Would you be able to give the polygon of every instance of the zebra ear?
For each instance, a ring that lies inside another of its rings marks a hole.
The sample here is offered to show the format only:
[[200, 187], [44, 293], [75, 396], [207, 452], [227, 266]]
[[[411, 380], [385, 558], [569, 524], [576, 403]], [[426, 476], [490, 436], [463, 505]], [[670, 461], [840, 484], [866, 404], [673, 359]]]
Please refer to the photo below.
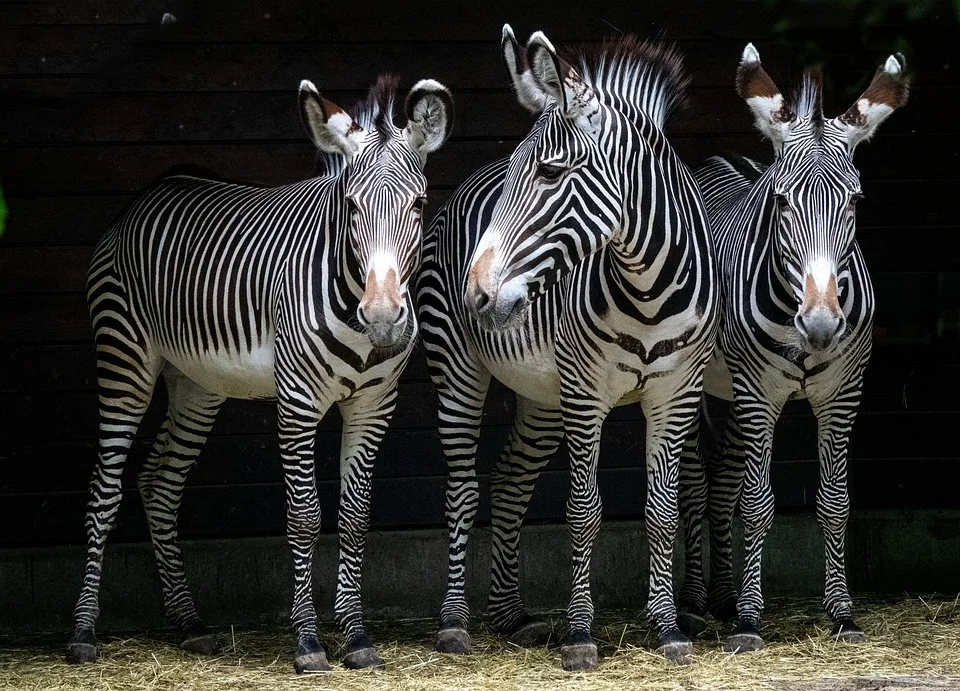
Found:
[[341, 154], [349, 158], [358, 152], [364, 139], [365, 132], [346, 111], [335, 104], [321, 97], [314, 84], [308, 80], [303, 80], [300, 85], [299, 98], [301, 118], [311, 140], [317, 148], [327, 153]]
[[538, 115], [544, 110], [547, 100], [547, 96], [537, 84], [527, 63], [525, 54], [521, 49], [509, 24], [504, 24], [502, 31], [501, 49], [504, 63], [520, 105], [532, 113]]
[[736, 76], [736, 87], [738, 95], [745, 100], [753, 113], [756, 127], [773, 143], [775, 148], [779, 150], [795, 120], [795, 115], [787, 105], [782, 94], [761, 65], [759, 53], [750, 42], [744, 49]]
[[840, 125], [846, 129], [849, 146], [851, 151], [861, 142], [869, 139], [884, 120], [896, 109], [906, 104], [909, 91], [909, 78], [904, 74], [906, 63], [903, 54], [897, 53], [888, 57], [884, 64], [879, 68], [870, 84], [857, 101], [843, 114], [836, 119]]
[[408, 122], [404, 130], [404, 135], [411, 148], [420, 156], [421, 164], [425, 164], [427, 155], [440, 148], [449, 135], [453, 124], [454, 112], [453, 98], [449, 90], [441, 84], [431, 79], [424, 79], [414, 85], [406, 98], [405, 111]]
[[593, 90], [581, 77], [574, 68], [558, 56], [553, 46], [543, 33], [538, 31], [531, 36], [527, 45], [527, 60], [532, 75], [543, 93], [556, 101], [561, 112], [566, 118], [578, 120], [580, 125], [596, 128], [593, 119], [599, 108], [599, 103]]

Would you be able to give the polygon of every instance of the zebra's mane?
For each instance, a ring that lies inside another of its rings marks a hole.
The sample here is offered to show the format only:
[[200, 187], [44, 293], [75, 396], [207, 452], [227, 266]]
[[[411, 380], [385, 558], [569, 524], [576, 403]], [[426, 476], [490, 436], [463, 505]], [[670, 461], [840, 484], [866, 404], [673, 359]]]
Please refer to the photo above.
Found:
[[[376, 83], [372, 86], [364, 99], [346, 110], [358, 125], [368, 131], [376, 132], [381, 144], [386, 143], [393, 133], [394, 107], [399, 80], [399, 76], [387, 73], [379, 76]], [[344, 169], [346, 161], [341, 154], [330, 154], [319, 150], [315, 159], [314, 176], [330, 176], [338, 174]]]
[[601, 101], [632, 105], [656, 122], [661, 129], [686, 103], [689, 77], [684, 71], [682, 58], [674, 45], [641, 40], [630, 33], [621, 37], [604, 41], [599, 47], [579, 52], [577, 60], [582, 76], [594, 89]]
[[381, 143], [385, 143], [393, 133], [394, 104], [399, 81], [399, 76], [387, 73], [379, 76], [376, 82], [370, 89], [365, 99], [352, 106], [348, 111], [355, 121], [366, 130], [378, 132]]
[[792, 109], [799, 118], [809, 118], [818, 130], [822, 127], [823, 121], [822, 88], [823, 82], [822, 73], [819, 68], [813, 67], [804, 71], [801, 83], [794, 96]]

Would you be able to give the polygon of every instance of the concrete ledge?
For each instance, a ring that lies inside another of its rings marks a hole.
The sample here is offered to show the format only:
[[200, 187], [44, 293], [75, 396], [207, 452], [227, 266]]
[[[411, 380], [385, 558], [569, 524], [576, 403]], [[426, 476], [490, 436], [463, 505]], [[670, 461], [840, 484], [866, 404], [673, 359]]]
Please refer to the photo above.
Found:
[[[855, 598], [857, 592], [958, 592], [960, 583], [960, 510], [882, 511], [854, 512], [848, 535], [848, 575]], [[187, 573], [202, 616], [214, 625], [273, 623], [287, 619], [292, 595], [292, 566], [284, 537], [186, 541], [183, 545]], [[445, 529], [371, 532], [368, 543], [364, 574], [364, 605], [368, 618], [436, 617], [445, 587], [447, 547]], [[0, 633], [67, 631], [72, 627], [72, 611], [82, 578], [85, 549], [81, 546], [0, 549]], [[99, 631], [165, 627], [158, 581], [150, 543], [108, 544], [103, 583]], [[821, 595], [823, 584], [823, 545], [813, 513], [779, 515], [765, 548], [763, 572], [765, 595]], [[648, 556], [641, 521], [610, 522], [603, 526], [593, 558], [593, 590], [596, 607], [641, 609], [646, 597]], [[523, 532], [522, 580], [528, 605], [535, 610], [564, 608], [569, 594], [569, 540], [564, 525], [533, 525]], [[472, 532], [468, 553], [468, 585], [474, 614], [483, 614], [489, 576], [490, 529], [477, 528]], [[316, 603], [322, 619], [331, 621], [337, 550], [336, 535], [322, 536], [315, 571]]]

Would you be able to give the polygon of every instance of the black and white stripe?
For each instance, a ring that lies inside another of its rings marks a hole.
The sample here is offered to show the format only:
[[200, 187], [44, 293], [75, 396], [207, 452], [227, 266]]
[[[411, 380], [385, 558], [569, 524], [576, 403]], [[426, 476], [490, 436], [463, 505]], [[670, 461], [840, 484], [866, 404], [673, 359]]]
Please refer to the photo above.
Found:
[[177, 533], [177, 515], [187, 474], [197, 459], [225, 398], [277, 398], [279, 439], [286, 488], [287, 532], [294, 559], [295, 592], [291, 618], [298, 637], [296, 671], [329, 669], [317, 635], [311, 576], [314, 548], [320, 532], [320, 510], [315, 477], [314, 443], [317, 424], [334, 403], [344, 419], [341, 452], [340, 553], [335, 614], [347, 642], [346, 665], [367, 666], [380, 662], [364, 631], [360, 600], [360, 572], [369, 512], [372, 465], [396, 404], [396, 382], [413, 348], [417, 326], [407, 285], [420, 260], [425, 158], [443, 143], [451, 126], [452, 100], [447, 89], [429, 79], [417, 83], [406, 100], [407, 127], [400, 129], [392, 124], [396, 77], [382, 77], [352, 115], [323, 99], [309, 81], [300, 85], [301, 113], [319, 153], [317, 177], [281, 187], [260, 188], [180, 175], [163, 177], [135, 198], [97, 245], [88, 275], [88, 299], [94, 328], [98, 363], [100, 446], [87, 519], [88, 561], [67, 658], [77, 663], [93, 659], [103, 549], [119, 507], [121, 474], [131, 442], [162, 373], [170, 396], [167, 417], [138, 480], [155, 549], [168, 617], [183, 630], [185, 649], [212, 653], [217, 641], [200, 620], [185, 581]]
[[[808, 71], [797, 96], [788, 103], [761, 67], [757, 50], [748, 44], [738, 71], [737, 88], [752, 109], [758, 128], [774, 143], [775, 160], [769, 167], [732, 155], [711, 159], [694, 171], [710, 214], [722, 280], [722, 322], [717, 357], [707, 369], [706, 391], [732, 400], [730, 416], [717, 455], [704, 469], [693, 454], [685, 455], [683, 481], [687, 511], [687, 578], [682, 597], [682, 609], [699, 619], [708, 608], [720, 617], [737, 614], [736, 628], [725, 644], [728, 651], [756, 650], [764, 645], [757, 629], [763, 606], [760, 582], [762, 544], [774, 518], [774, 499], [769, 482], [774, 426], [787, 399], [807, 398], [817, 419], [820, 486], [817, 495], [817, 518], [825, 540], [826, 574], [824, 605], [834, 624], [833, 637], [851, 642], [865, 637], [854, 621], [844, 568], [844, 537], [849, 511], [846, 473], [848, 446], [870, 350], [874, 299], [870, 278], [855, 238], [855, 205], [861, 195], [859, 174], [853, 163], [853, 152], [895, 108], [907, 102], [902, 56], [888, 58], [862, 97], [843, 115], [828, 120], [822, 115], [820, 74]], [[746, 552], [742, 587], [738, 598], [732, 575], [730, 527], [739, 496]], [[700, 526], [706, 511], [711, 525], [711, 571], [709, 594], [702, 581]]]
[[559, 57], [542, 33], [532, 35], [524, 56], [508, 27], [504, 27], [503, 54], [521, 104], [542, 115], [511, 157], [480, 170], [456, 191], [429, 228], [417, 298], [431, 373], [438, 390], [440, 434], [448, 464], [447, 515], [450, 538], [448, 589], [442, 609], [438, 648], [450, 652], [469, 652], [468, 613], [464, 592], [466, 540], [479, 503], [475, 461], [481, 411], [491, 376], [517, 392], [516, 425], [492, 475], [493, 571], [489, 610], [493, 626], [523, 645], [541, 641], [548, 629], [525, 613], [519, 591], [517, 568], [519, 528], [538, 475], [565, 434], [571, 457], [571, 491], [567, 511], [573, 546], [573, 592], [569, 610], [570, 636], [562, 652], [565, 669], [585, 669], [597, 665], [596, 648], [589, 634], [594, 613], [589, 586], [589, 560], [602, 515], [596, 476], [601, 424], [613, 406], [640, 400], [647, 420], [646, 454], [648, 485], [646, 514], [651, 556], [649, 615], [665, 655], [682, 662], [692, 648], [678, 629], [672, 587], [672, 547], [678, 521], [677, 488], [680, 448], [689, 428], [695, 423], [705, 366], [715, 345], [718, 298], [712, 245], [699, 189], [663, 134], [663, 126], [683, 96], [685, 81], [678, 56], [670, 49], [625, 38], [579, 60], [576, 70]]

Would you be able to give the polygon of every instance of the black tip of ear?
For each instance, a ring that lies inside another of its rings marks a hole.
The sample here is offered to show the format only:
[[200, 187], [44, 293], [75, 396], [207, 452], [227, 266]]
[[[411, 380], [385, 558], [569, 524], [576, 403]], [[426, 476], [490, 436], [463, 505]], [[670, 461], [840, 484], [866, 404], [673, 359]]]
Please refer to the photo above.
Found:
[[453, 124], [455, 112], [454, 100], [451, 91], [446, 87], [433, 79], [424, 79], [415, 84], [407, 95], [404, 108], [405, 114], [408, 121], [412, 120], [415, 108], [425, 97], [430, 96], [438, 98], [443, 104], [446, 114], [445, 135], [449, 136]]
[[513, 31], [509, 24], [505, 24], [502, 31], [501, 48], [502, 58], [508, 73], [520, 75], [527, 71], [528, 67], [524, 51], [522, 51]]

